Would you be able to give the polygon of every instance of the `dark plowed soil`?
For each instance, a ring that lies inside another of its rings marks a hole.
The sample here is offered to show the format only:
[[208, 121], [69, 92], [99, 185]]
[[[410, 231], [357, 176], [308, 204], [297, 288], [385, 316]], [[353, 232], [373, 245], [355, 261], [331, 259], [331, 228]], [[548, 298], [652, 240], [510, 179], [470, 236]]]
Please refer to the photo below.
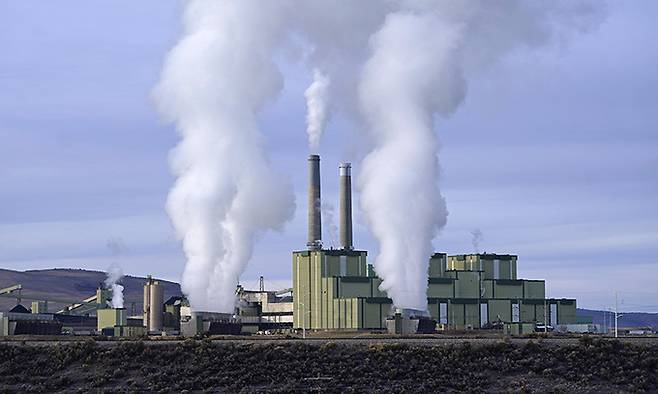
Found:
[[613, 392], [658, 391], [658, 344], [639, 344], [584, 338], [577, 343], [557, 346], [538, 342], [529, 342], [523, 345], [501, 342], [473, 345], [466, 343], [433, 346], [398, 343], [390, 344], [328, 343], [316, 344], [288, 342], [280, 343], [242, 343], [195, 341], [148, 346], [141, 342], [125, 342], [112, 346], [100, 346], [93, 341], [37, 346], [14, 344], [0, 344], [0, 388], [12, 392], [39, 391], [43, 392], [74, 391], [112, 392], [121, 391], [152, 391], [275, 392], [438, 392], [455, 391], [488, 392]]

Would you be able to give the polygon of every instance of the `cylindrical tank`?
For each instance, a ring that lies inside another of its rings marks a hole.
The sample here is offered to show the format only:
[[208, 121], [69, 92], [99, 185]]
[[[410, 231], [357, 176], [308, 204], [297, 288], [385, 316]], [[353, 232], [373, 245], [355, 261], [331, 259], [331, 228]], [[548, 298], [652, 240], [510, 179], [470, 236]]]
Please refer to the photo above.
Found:
[[320, 159], [319, 155], [311, 155], [308, 157], [309, 167], [308, 209], [308, 239], [307, 246], [309, 250], [319, 250], [322, 248], [321, 223], [321, 197], [320, 174]]
[[144, 324], [148, 331], [160, 331], [163, 329], [164, 301], [164, 291], [163, 287], [159, 282], [155, 281], [149, 276], [144, 286], [143, 298]]
[[351, 163], [341, 163], [339, 167], [340, 182], [339, 183], [339, 226], [341, 247], [346, 250], [353, 250], [352, 217], [351, 184]]
[[150, 306], [149, 327], [149, 331], [162, 331], [163, 327], [163, 315], [164, 291], [163, 286], [159, 282], [155, 281], [150, 284]]
[[147, 282], [144, 284], [143, 291], [143, 324], [146, 328], [149, 332], [150, 310], [150, 284], [152, 281], [150, 274], [147, 278]]

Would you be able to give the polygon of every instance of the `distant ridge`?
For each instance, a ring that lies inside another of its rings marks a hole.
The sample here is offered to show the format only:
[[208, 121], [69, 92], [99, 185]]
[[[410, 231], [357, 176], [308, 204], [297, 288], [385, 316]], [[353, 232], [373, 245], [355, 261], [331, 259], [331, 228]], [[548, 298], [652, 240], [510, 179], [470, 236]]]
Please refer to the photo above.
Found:
[[[106, 274], [102, 271], [79, 269], [56, 268], [56, 269], [17, 271], [4, 269], [0, 269], [0, 289], [16, 284], [23, 285], [22, 295], [23, 299], [22, 303], [28, 310], [31, 306], [32, 299], [49, 300], [48, 306], [50, 312], [55, 312], [67, 304], [51, 301], [56, 300], [75, 302], [93, 295], [101, 282], [105, 280]], [[142, 314], [143, 284], [147, 278], [132, 276], [125, 276], [120, 282], [124, 287], [125, 306], [129, 314], [132, 314], [133, 304], [136, 314]], [[181, 295], [179, 283], [157, 279], [164, 284], [165, 300], [171, 296]], [[8, 296], [0, 296], [0, 311], [7, 311], [16, 305], [16, 292]]]
[[[658, 313], [630, 312], [623, 312], [618, 320], [619, 327], [651, 327], [655, 330], [658, 330]], [[594, 323], [610, 327], [614, 325], [614, 313], [604, 311], [584, 309], [577, 308], [577, 317], [583, 317], [587, 316], [592, 317]]]

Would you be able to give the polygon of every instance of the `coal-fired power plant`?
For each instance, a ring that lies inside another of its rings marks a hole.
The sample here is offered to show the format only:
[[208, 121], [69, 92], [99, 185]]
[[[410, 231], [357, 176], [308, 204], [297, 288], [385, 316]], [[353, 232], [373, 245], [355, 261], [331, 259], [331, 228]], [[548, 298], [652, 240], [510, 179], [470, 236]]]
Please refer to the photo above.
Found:
[[[459, 2], [424, 1], [278, 2], [241, 1], [219, 2], [198, 0], [187, 4], [181, 38], [167, 56], [152, 96], [162, 117], [174, 125], [181, 139], [170, 155], [171, 172], [176, 178], [168, 195], [166, 209], [187, 260], [180, 283], [194, 310], [233, 314], [236, 286], [247, 269], [261, 234], [284, 229], [296, 213], [295, 188], [271, 165], [269, 144], [260, 121], [264, 104], [282, 97], [288, 71], [277, 60], [281, 50], [308, 53], [298, 65], [313, 71], [313, 80], [304, 94], [307, 106], [306, 122], [310, 153], [318, 153], [324, 129], [335, 115], [364, 136], [359, 142], [359, 205], [358, 210], [378, 249], [375, 257], [360, 249], [351, 224], [351, 166], [340, 166], [339, 234], [332, 225], [323, 245], [319, 155], [308, 155], [308, 235], [299, 234], [299, 249], [293, 252], [293, 279], [296, 328], [381, 328], [392, 304], [401, 309], [425, 310], [442, 325], [480, 327], [495, 321], [544, 320], [544, 286], [538, 281], [516, 281], [516, 255], [475, 254], [451, 256], [433, 252], [434, 241], [449, 219], [441, 186], [437, 121], [451, 117], [465, 101], [474, 69], [485, 70], [518, 51], [553, 45], [598, 25], [604, 18], [603, 6], [574, 6], [569, 2]], [[573, 301], [558, 303], [564, 321], [573, 320]], [[337, 40], [334, 33], [341, 32], [349, 40]], [[332, 222], [325, 209], [325, 225]], [[390, 59], [414, 59], [409, 62]]]
[[310, 250], [321, 250], [322, 246], [321, 205], [321, 192], [320, 169], [320, 159], [319, 155], [311, 155], [308, 157], [309, 175], [308, 206], [308, 240], [307, 245]]
[[[127, 337], [183, 335], [189, 337], [246, 334], [298, 333], [364, 330], [402, 335], [434, 333], [438, 331], [495, 330], [514, 335], [522, 335], [538, 331], [601, 333], [601, 327], [578, 322], [575, 299], [546, 297], [545, 281], [518, 278], [518, 256], [510, 254], [478, 253], [456, 255], [434, 252], [428, 259], [425, 283], [426, 309], [400, 307], [390, 293], [389, 285], [380, 275], [388, 267], [370, 263], [368, 251], [355, 246], [352, 216], [351, 163], [338, 164], [339, 236], [340, 247], [322, 247], [320, 155], [308, 155], [308, 236], [306, 248], [292, 252], [292, 286], [284, 289], [265, 289], [265, 280], [261, 277], [259, 290], [248, 289], [237, 283], [230, 302], [232, 307], [229, 312], [205, 311], [191, 304], [187, 296], [176, 293], [164, 298], [165, 293], [172, 293], [172, 284], [148, 276], [143, 286], [143, 315], [138, 313], [134, 301], [132, 311], [114, 306], [114, 293], [108, 288], [117, 283], [118, 274], [98, 288], [95, 295], [73, 303], [54, 314], [48, 314], [43, 301], [36, 301], [31, 312], [19, 305], [7, 314], [0, 313], [0, 335], [67, 332], [77, 335], [97, 335]], [[0, 292], [21, 291], [22, 285], [14, 285]], [[406, 268], [407, 259], [397, 263]], [[325, 217], [325, 224], [333, 221]]]
[[429, 259], [426, 287], [427, 309], [406, 308], [395, 305], [384, 280], [378, 275], [377, 267], [368, 262], [368, 252], [354, 247], [352, 223], [351, 180], [351, 163], [339, 164], [339, 215], [340, 249], [323, 248], [321, 234], [320, 156], [312, 155], [308, 157], [309, 171], [308, 241], [306, 249], [292, 252], [293, 284], [293, 328], [305, 330], [386, 330], [394, 334], [430, 333], [438, 330], [491, 329], [506, 329], [510, 332], [532, 332], [539, 326], [561, 327], [565, 330], [576, 323], [576, 299], [547, 299], [544, 280], [526, 280], [517, 278], [517, 255], [480, 253], [448, 256], [444, 253], [433, 253]]
[[351, 190], [351, 163], [341, 163], [339, 167], [339, 174], [340, 178], [339, 187], [339, 220], [340, 242], [342, 249], [349, 250], [353, 249], [352, 211]]

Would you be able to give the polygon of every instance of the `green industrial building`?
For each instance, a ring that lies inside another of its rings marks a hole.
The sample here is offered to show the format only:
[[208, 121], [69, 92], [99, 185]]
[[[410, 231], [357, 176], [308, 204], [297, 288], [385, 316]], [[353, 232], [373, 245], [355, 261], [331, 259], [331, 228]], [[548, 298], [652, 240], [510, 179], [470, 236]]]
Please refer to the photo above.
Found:
[[[572, 324], [576, 322], [576, 299], [545, 299], [545, 281], [517, 279], [517, 255], [478, 254], [449, 256], [436, 252], [429, 261], [427, 294], [429, 314], [445, 329], [489, 328], [498, 323], [525, 322], [542, 324], [546, 321], [549, 325]], [[391, 314], [392, 300], [378, 288], [382, 280], [375, 275], [372, 265], [368, 264], [366, 251], [330, 250], [293, 252], [294, 327], [321, 330], [352, 329], [385, 329], [385, 318]]]
[[[372, 265], [367, 263], [367, 252], [352, 249], [351, 167], [349, 163], [340, 164], [340, 249], [323, 249], [321, 237], [320, 194], [320, 160], [318, 155], [310, 155], [309, 161], [308, 250], [293, 252], [293, 327], [299, 329], [326, 330], [377, 330], [386, 328], [386, 319], [392, 312], [392, 300], [380, 289], [381, 279], [377, 277]], [[444, 329], [474, 329], [500, 327], [505, 323], [520, 323], [547, 324], [553, 326], [576, 323], [576, 299], [545, 299], [545, 281], [517, 279], [517, 255], [471, 254], [450, 256], [436, 252], [429, 260], [427, 294], [429, 315]]]

